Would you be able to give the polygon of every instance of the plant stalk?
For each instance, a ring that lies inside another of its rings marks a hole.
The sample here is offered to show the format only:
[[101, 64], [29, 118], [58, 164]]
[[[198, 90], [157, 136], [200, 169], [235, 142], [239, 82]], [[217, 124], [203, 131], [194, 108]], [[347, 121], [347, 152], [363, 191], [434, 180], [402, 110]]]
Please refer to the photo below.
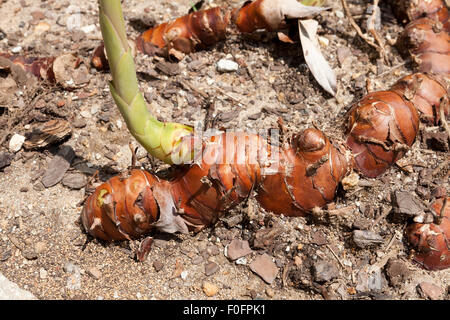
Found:
[[120, 0], [99, 0], [99, 14], [101, 30], [110, 67], [112, 78], [110, 85], [110, 90], [115, 102], [124, 118], [130, 132], [136, 139], [152, 156], [170, 164], [188, 163], [192, 161], [193, 153], [191, 146], [193, 131], [191, 127], [179, 123], [163, 122], [158, 121], [150, 112], [144, 99], [139, 89], [132, 52], [127, 39], [124, 20]]

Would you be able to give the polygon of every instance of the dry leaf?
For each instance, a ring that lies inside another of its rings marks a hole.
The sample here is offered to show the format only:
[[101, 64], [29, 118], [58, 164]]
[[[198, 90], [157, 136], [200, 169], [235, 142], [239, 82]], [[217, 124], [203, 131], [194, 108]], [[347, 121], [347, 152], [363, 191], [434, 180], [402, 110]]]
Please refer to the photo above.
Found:
[[277, 35], [279, 40], [285, 43], [291, 43], [291, 44], [295, 42], [285, 33], [283, 32], [278, 32]]
[[329, 65], [327, 61], [323, 56], [319, 48], [318, 42], [316, 34], [318, 22], [314, 20], [299, 20], [299, 29], [300, 39], [305, 60], [313, 76], [322, 87], [333, 96], [336, 94], [336, 75]]
[[278, 7], [280, 10], [280, 14], [285, 17], [290, 19], [301, 18], [314, 15], [328, 9], [328, 8], [310, 6], [306, 6], [300, 3], [295, 0], [278, 0], [278, 5], [273, 5], [274, 8]]
[[294, 0], [265, 0], [262, 5], [260, 14], [264, 19], [268, 26], [274, 30], [279, 29], [286, 19], [292, 19], [308, 17], [319, 13], [329, 8], [306, 6]]

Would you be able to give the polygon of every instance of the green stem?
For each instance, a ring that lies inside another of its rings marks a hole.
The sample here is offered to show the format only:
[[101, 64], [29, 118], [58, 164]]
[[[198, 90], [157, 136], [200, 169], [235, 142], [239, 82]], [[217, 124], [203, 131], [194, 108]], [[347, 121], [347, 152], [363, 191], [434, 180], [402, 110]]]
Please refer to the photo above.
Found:
[[149, 111], [145, 101], [139, 89], [132, 52], [127, 39], [124, 20], [120, 0], [99, 0], [99, 16], [101, 29], [112, 77], [110, 84], [110, 90], [115, 102], [126, 122], [129, 131], [136, 139], [152, 156], [170, 164], [191, 162], [193, 155], [190, 146], [193, 129], [188, 126], [176, 123], [167, 123], [158, 121]]
[[303, 4], [303, 5], [312, 6], [323, 6], [325, 2], [325, 0], [299, 0], [297, 1]]

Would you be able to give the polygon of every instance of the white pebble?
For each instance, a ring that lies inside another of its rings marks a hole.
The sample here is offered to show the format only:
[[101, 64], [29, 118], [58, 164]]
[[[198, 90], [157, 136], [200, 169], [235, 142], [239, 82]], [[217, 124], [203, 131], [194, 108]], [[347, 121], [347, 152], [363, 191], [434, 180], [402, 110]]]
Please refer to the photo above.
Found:
[[183, 279], [181, 280], [186, 280], [188, 273], [188, 271], [184, 270], [186, 271], [181, 272], [180, 277]]
[[340, 19], [344, 18], [344, 13], [342, 11], [338, 10], [336, 10], [335, 13], [336, 17], [340, 18]]
[[295, 228], [298, 230], [303, 230], [304, 228], [304, 227], [300, 222]]
[[247, 261], [245, 257], [242, 257], [238, 259], [235, 261], [236, 264], [241, 265], [246, 265], [247, 263]]
[[80, 30], [87, 34], [94, 32], [96, 30], [96, 26], [93, 24], [89, 25], [79, 28], [82, 29]]
[[237, 63], [231, 60], [223, 59], [222, 59], [218, 61], [216, 67], [217, 65], [217, 70], [220, 72], [234, 72], [238, 70], [239, 66]]
[[25, 137], [19, 134], [14, 134], [10, 140], [9, 145], [9, 151], [13, 152], [14, 153], [18, 152], [22, 147], [25, 140]]
[[90, 112], [86, 110], [82, 110], [80, 113], [82, 117], [87, 118], [91, 118], [91, 114]]
[[44, 268], [40, 268], [39, 273], [41, 279], [46, 279], [48, 275], [48, 273]]
[[20, 46], [15, 46], [17, 47], [13, 47], [11, 50], [12, 53], [19, 53], [22, 49], [22, 47]]
[[100, 107], [99, 105], [95, 105], [93, 106], [92, 106], [90, 111], [92, 115], [93, 115], [99, 112], [100, 111]]

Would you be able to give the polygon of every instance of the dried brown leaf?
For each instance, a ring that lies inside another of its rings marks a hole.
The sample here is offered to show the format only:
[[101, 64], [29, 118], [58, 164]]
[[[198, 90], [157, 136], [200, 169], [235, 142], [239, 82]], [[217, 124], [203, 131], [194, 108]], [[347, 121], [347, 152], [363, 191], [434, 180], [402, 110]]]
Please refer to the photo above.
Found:
[[336, 75], [322, 54], [319, 48], [316, 34], [318, 22], [314, 20], [299, 20], [299, 29], [300, 39], [305, 60], [313, 76], [322, 87], [333, 96], [336, 94]]

